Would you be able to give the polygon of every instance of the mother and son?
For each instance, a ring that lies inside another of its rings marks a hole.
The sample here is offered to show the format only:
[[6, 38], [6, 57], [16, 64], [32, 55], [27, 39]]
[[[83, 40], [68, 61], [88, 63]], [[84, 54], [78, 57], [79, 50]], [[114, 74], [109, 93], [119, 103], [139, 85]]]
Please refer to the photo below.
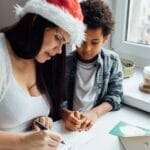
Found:
[[[29, 0], [24, 7], [16, 6], [16, 15], [20, 18], [18, 22], [10, 27], [2, 29], [0, 33], [0, 150], [46, 150], [48, 149], [55, 150], [62, 139], [61, 134], [40, 129], [36, 124], [37, 122], [49, 129], [53, 126], [53, 120], [60, 118], [64, 120], [65, 128], [72, 131], [80, 131], [89, 130], [94, 124], [99, 117], [108, 112], [112, 111], [119, 110], [122, 96], [122, 80], [123, 78], [122, 69], [119, 57], [116, 53], [102, 48], [103, 45], [107, 40], [114, 28], [114, 22], [110, 8], [103, 0], [89, 0], [83, 1], [79, 4], [77, 0]], [[77, 48], [66, 56], [65, 49], [65, 45], [70, 42]]]

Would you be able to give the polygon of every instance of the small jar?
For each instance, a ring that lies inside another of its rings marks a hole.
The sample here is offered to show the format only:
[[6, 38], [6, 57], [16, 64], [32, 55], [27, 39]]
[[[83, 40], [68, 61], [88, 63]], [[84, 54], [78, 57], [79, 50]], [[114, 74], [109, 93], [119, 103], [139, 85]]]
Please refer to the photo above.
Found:
[[146, 86], [150, 87], [150, 66], [145, 66], [143, 71], [144, 77], [144, 86]]

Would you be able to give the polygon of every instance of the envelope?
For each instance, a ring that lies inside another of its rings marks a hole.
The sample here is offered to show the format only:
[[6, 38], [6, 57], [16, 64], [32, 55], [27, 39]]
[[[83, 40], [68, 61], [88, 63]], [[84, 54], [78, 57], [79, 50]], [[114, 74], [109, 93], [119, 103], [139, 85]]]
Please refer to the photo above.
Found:
[[130, 124], [122, 121], [121, 121], [116, 125], [115, 125], [111, 131], [109, 133], [113, 135], [118, 136], [119, 139], [125, 150], [150, 150], [150, 130], [148, 129], [147, 129]]

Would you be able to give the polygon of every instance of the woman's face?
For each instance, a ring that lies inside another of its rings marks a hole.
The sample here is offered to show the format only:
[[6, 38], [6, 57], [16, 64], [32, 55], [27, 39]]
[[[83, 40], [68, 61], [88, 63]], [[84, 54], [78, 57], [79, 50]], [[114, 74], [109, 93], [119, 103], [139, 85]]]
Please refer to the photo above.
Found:
[[89, 61], [96, 57], [96, 56], [101, 50], [102, 45], [104, 44], [107, 39], [108, 38], [104, 36], [101, 28], [96, 28], [98, 29], [87, 29], [86, 34], [86, 40], [82, 43], [81, 47], [77, 48], [77, 51], [81, 59], [81, 60], [85, 61]]
[[62, 29], [60, 28], [46, 28], [44, 34], [44, 36], [42, 44], [40, 51], [36, 57], [35, 56], [36, 61], [40, 62], [38, 63], [43, 63], [50, 59], [57, 54], [61, 54], [62, 52], [62, 46], [67, 43], [69, 42], [69, 38], [70, 38], [68, 33]]

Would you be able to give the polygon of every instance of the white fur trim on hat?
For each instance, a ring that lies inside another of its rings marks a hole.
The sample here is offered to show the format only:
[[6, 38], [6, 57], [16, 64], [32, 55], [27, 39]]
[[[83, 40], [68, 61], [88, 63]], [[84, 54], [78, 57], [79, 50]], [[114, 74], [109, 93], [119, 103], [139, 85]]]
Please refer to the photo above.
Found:
[[45, 0], [30, 0], [24, 5], [26, 6], [22, 7], [18, 5], [17, 4], [15, 8], [16, 16], [23, 17], [25, 14], [30, 13], [34, 13], [39, 15], [52, 22], [62, 28], [69, 33], [71, 39], [71, 43], [76, 44], [74, 45], [80, 46], [82, 42], [84, 39], [84, 32], [86, 27], [85, 26], [82, 21], [74, 17], [66, 10], [58, 6], [51, 3], [49, 3]]

